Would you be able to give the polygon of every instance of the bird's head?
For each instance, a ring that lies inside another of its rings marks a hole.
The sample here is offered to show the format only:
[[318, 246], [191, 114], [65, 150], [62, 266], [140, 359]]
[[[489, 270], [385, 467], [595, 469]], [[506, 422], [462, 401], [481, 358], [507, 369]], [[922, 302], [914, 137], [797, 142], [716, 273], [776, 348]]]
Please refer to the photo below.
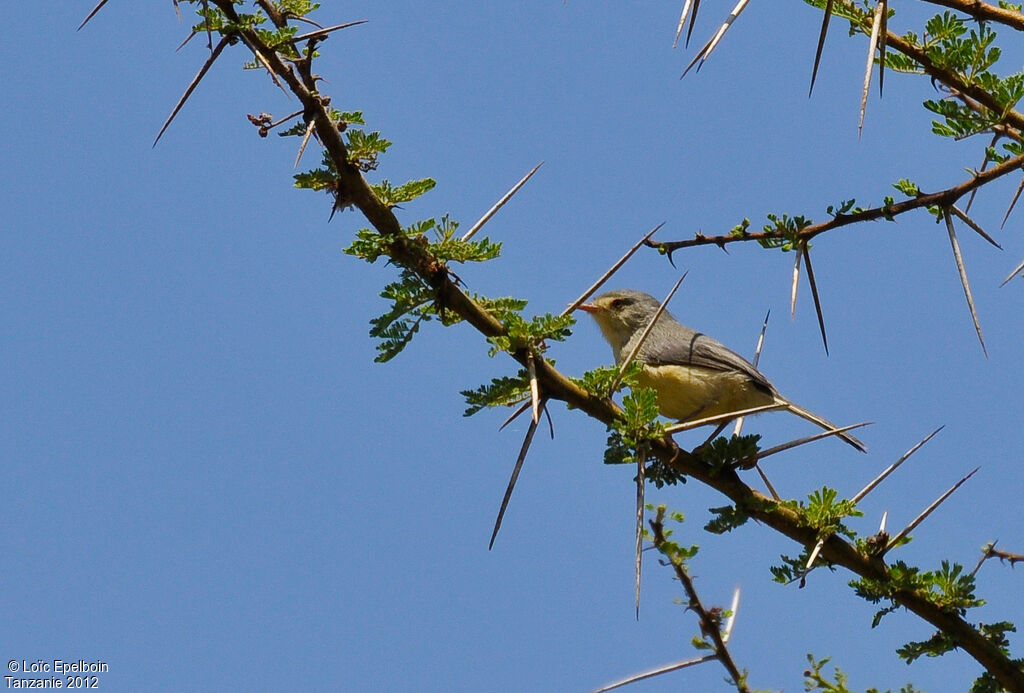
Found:
[[590, 314], [596, 321], [606, 339], [616, 352], [626, 345], [635, 332], [644, 329], [660, 306], [659, 301], [649, 294], [634, 290], [614, 290], [592, 299], [589, 303], [580, 304], [579, 308]]

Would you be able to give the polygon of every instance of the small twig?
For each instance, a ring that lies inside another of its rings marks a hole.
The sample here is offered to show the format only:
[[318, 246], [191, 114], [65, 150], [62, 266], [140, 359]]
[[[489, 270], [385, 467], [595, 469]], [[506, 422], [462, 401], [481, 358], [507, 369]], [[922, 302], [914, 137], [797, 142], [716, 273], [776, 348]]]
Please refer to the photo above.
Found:
[[664, 225], [664, 221], [653, 228], [638, 241], [607, 271], [582, 294], [578, 299], [573, 302], [563, 311], [562, 316], [568, 315], [574, 311], [599, 288], [655, 233]]
[[951, 244], [954, 256], [961, 282], [976, 331], [984, 354], [988, 356], [974, 302], [960, 248], [950, 213], [948, 208], [943, 208], [943, 215]]
[[994, 548], [997, 541], [991, 541], [983, 549], [983, 554], [971, 574], [973, 577], [977, 573], [983, 563], [988, 559], [994, 557], [999, 558], [1001, 562], [1009, 561], [1011, 568], [1015, 567], [1015, 563], [1024, 561], [1024, 555], [1001, 551]]
[[[910, 199], [857, 212], [837, 215], [827, 220], [807, 226], [798, 233], [799, 238], [810, 240], [820, 234], [854, 224], [892, 218], [914, 210], [935, 206], [946, 206], [954, 203], [964, 195], [1001, 177], [1020, 170], [1024, 164], [1024, 154], [976, 174], [958, 184], [934, 193], [921, 193]], [[684, 240], [659, 242], [651, 246], [668, 255], [683, 248], [712, 245], [723, 247], [735, 243], [754, 242], [783, 239], [783, 235], [776, 231], [742, 233], [739, 234], [728, 233], [710, 236], [702, 234]]]
[[674, 294], [688, 274], [688, 269], [678, 280], [654, 314], [648, 323], [637, 342], [620, 366], [619, 370], [610, 387], [609, 393], [614, 393], [617, 389], [626, 371], [636, 356], [645, 341], [651, 332], [656, 322], [661, 316]]
[[883, 481], [914, 453], [919, 449], [940, 431], [945, 427], [940, 426], [907, 451], [895, 462], [888, 467], [852, 498], [851, 502], [855, 504], [859, 503], [862, 499]]
[[152, 146], [155, 147], [158, 142], [171, 123], [212, 65], [213, 63], [230, 41], [231, 35], [227, 35], [222, 37], [213, 50], [211, 54], [187, 88], [182, 96], [163, 125], [155, 139]]
[[915, 528], [943, 502], [964, 483], [980, 469], [980, 467], [976, 467], [931, 504], [897, 535], [888, 542], [883, 552], [887, 552], [897, 545]]
[[536, 172], [545, 162], [541, 161], [517, 183], [475, 223], [461, 239], [463, 241], [468, 241], [491, 219], [498, 210], [508, 202], [511, 198]]
[[537, 421], [532, 421], [528, 429], [503, 498], [495, 523], [489, 543], [488, 549], [491, 550], [500, 527], [511, 496], [531, 444], [538, 425]]
[[[669, 560], [687, 595], [687, 606], [697, 614], [702, 635], [709, 639], [716, 657], [731, 676], [731, 682], [740, 693], [750, 693], [744, 681], [745, 677], [740, 671], [728, 650], [721, 628], [720, 610], [707, 610], [701, 602], [691, 578], [682, 559], [676, 555], [663, 552]], [[649, 521], [653, 534], [655, 547], [660, 551], [666, 542], [663, 523], [664, 515], [664, 507], [660, 507], [656, 518]]]
[[278, 121], [273, 121], [268, 125], [268, 129], [276, 127], [287, 121], [297, 117], [303, 114], [305, 110], [301, 109], [292, 113], [277, 120]]

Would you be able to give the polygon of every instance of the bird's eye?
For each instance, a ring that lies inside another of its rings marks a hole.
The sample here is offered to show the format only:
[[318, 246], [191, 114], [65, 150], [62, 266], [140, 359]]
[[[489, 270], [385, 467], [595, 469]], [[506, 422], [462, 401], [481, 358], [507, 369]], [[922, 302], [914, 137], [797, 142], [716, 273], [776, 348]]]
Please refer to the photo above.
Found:
[[610, 307], [614, 309], [618, 309], [624, 306], [629, 304], [631, 302], [626, 298], [614, 298], [610, 303]]

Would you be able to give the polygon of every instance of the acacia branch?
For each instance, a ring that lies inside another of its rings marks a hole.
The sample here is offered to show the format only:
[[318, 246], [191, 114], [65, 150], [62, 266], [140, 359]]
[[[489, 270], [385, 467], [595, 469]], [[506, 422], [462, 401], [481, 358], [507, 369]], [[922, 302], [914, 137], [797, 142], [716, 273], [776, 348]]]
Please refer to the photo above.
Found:
[[970, 16], [979, 21], [991, 21], [1008, 26], [1019, 31], [1024, 31], [1024, 14], [1019, 12], [982, 2], [978, 0], [922, 0], [929, 3], [952, 8]]
[[[253, 31], [242, 27], [233, 29], [245, 37], [245, 43], [302, 103], [307, 120], [314, 123], [316, 133], [338, 173], [336, 196], [344, 206], [355, 206], [388, 243], [391, 261], [416, 273], [434, 289], [440, 307], [459, 316], [487, 337], [506, 335], [504, 325], [461, 291], [445, 264], [437, 259], [428, 249], [404, 238], [401, 226], [391, 209], [378, 198], [356, 165], [350, 161], [348, 151], [324, 98], [312, 91], [311, 56], [302, 75], [298, 74]], [[713, 468], [677, 447], [670, 437], [650, 441], [650, 453], [677, 472], [693, 478], [719, 491], [749, 516], [805, 546], [813, 546], [818, 540], [817, 532], [797, 510], [780, 505], [745, 484], [734, 470]], [[998, 679], [1006, 690], [1024, 693], [1024, 672], [995, 645], [958, 615], [943, 609], [924, 592], [894, 588], [889, 597], [944, 632]], [[608, 426], [621, 411], [608, 397], [598, 397], [581, 388], [555, 369], [546, 358], [535, 358], [536, 376], [545, 395], [579, 409]], [[885, 583], [889, 573], [882, 560], [862, 553], [856, 546], [834, 535], [824, 542], [820, 555], [860, 576]], [[860, 221], [927, 205], [952, 201], [984, 180], [993, 179], [1021, 165], [1021, 159], [1014, 159], [950, 190], [891, 206], [885, 211], [866, 212]], [[841, 217], [802, 232], [809, 238], [828, 229], [854, 222]], [[239, 20], [231, 0], [211, 0], [231, 21]], [[524, 366], [528, 365], [528, 347], [511, 352], [511, 357]]]
[[[957, 72], [936, 66], [924, 49], [891, 32], [886, 32], [885, 39], [886, 46], [903, 54], [919, 64], [923, 72], [937, 82], [947, 85], [954, 95], [975, 111], [983, 113], [987, 111], [998, 114], [1000, 122], [992, 127], [1018, 140], [1024, 127], [1024, 114], [999, 101], [995, 96], [978, 85], [967, 82]], [[892, 217], [928, 205], [946, 206], [955, 203], [964, 193], [973, 191], [993, 180], [1020, 167], [1024, 159], [1017, 157], [994, 169], [979, 172], [972, 179], [946, 190], [899, 203], [850, 215], [838, 215], [832, 220], [805, 228], [796, 235], [805, 241], [831, 229], [855, 223]], [[729, 243], [749, 241], [785, 239], [785, 234], [775, 231], [731, 235], [705, 236], [699, 233], [692, 239], [670, 242], [648, 241], [647, 245], [669, 254], [680, 248], [707, 245], [723, 247]], [[973, 0], [924, 0], [959, 10], [978, 19], [991, 19], [1024, 31], [1024, 14]], [[870, 35], [872, 28], [872, 15], [848, 3], [845, 8], [859, 17], [861, 31]]]
[[[932, 206], [945, 207], [953, 204], [964, 195], [994, 180], [1024, 167], [1024, 154], [1010, 159], [997, 166], [978, 173], [959, 184], [935, 193], [920, 193], [914, 198], [882, 207], [869, 209], [849, 214], [838, 214], [827, 221], [805, 227], [795, 235], [802, 240], [809, 240], [822, 233], [838, 228], [854, 224], [882, 219], [891, 219], [911, 211]], [[778, 240], [786, 239], [787, 235], [779, 231], [772, 230], [761, 232], [709, 236], [699, 233], [692, 238], [678, 241], [663, 241], [649, 240], [645, 242], [648, 246], [669, 254], [681, 248], [709, 245], [724, 246], [731, 243], [753, 241]]]

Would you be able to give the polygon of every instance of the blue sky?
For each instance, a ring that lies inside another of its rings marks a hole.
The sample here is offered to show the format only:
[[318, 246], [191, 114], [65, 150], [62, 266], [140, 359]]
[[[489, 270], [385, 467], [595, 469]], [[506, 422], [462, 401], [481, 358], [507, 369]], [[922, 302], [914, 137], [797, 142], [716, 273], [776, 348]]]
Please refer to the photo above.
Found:
[[[680, 586], [648, 555], [639, 623], [632, 612], [632, 470], [602, 465], [604, 427], [556, 404], [554, 441], [537, 436], [493, 552], [486, 542], [526, 424], [496, 432], [506, 411], [463, 418], [460, 392], [514, 370], [468, 327], [427, 327], [393, 363], [376, 365], [367, 321], [385, 310], [377, 292], [395, 273], [341, 253], [363, 221], [351, 212], [329, 219], [329, 199], [290, 187], [296, 141], [257, 137], [245, 114], [297, 109], [258, 71], [241, 72], [241, 50], [223, 56], [154, 150], [152, 138], [205, 57], [200, 39], [173, 53], [187, 31], [170, 4], [113, 1], [80, 33], [89, 3], [24, 3], [0, 50], [4, 64], [1, 275], [0, 446], [6, 482], [0, 489], [5, 566], [0, 572], [0, 654], [8, 660], [103, 660], [105, 690], [586, 691], [635, 671], [690, 656], [696, 621], [676, 603]], [[732, 3], [703, 7], [690, 50], [670, 48], [680, 7], [664, 3], [418, 3], [324, 2], [321, 23], [370, 20], [325, 42], [319, 67], [336, 107], [359, 111], [394, 144], [370, 180], [434, 177], [438, 188], [401, 210], [403, 223], [448, 213], [468, 226], [539, 160], [541, 171], [485, 229], [505, 250], [498, 261], [457, 271], [474, 292], [527, 297], [533, 313], [559, 312], [650, 227], [664, 221], [663, 239], [722, 233], [747, 216], [757, 228], [769, 211], [824, 218], [826, 206], [852, 197], [874, 206], [905, 176], [929, 191], [961, 181], [984, 144], [938, 141], [919, 102], [935, 94], [926, 80], [888, 74], [884, 99], [873, 89], [862, 139], [856, 125], [865, 47], [835, 22], [812, 100], [806, 94], [820, 15], [802, 3], [752, 3], [699, 74], [677, 77]], [[978, 195], [974, 217], [1003, 243], [1001, 253], [965, 229], [960, 237], [990, 355], [983, 357], [966, 308], [945, 230], [925, 214], [839, 230], [817, 240], [813, 249], [832, 355], [823, 354], [807, 285], [802, 286], [795, 321], [787, 316], [793, 255], [738, 246], [681, 251], [675, 269], [653, 251], [638, 254], [610, 284], [664, 295], [684, 268], [690, 273], [670, 307], [681, 320], [749, 355], [766, 311], [773, 311], [761, 367], [785, 395], [841, 424], [871, 419], [865, 457], [832, 440], [777, 456], [767, 471], [784, 496], [801, 497], [826, 484], [849, 496], [935, 427], [947, 428], [864, 502], [861, 531], [873, 531], [884, 509], [898, 528], [974, 466], [981, 471], [920, 529], [899, 557], [931, 570], [945, 557], [973, 566], [985, 541], [1023, 552], [1019, 440], [1024, 384], [1020, 355], [1023, 284], [998, 285], [1024, 255], [1019, 212], [996, 231], [1017, 180], [1004, 180]], [[851, 673], [851, 686], [965, 690], [978, 668], [959, 653], [907, 667], [892, 653], [903, 641], [929, 637], [929, 626], [902, 612], [869, 629], [873, 608], [851, 595], [844, 572], [815, 571], [804, 590], [772, 584], [767, 566], [800, 548], [753, 523], [721, 538], [700, 529], [723, 497], [693, 483], [648, 494], [689, 517], [676, 538], [703, 547], [691, 566], [704, 601], [726, 605], [736, 585], [744, 590], [732, 650], [756, 688], [800, 690], [806, 652], [828, 657]], [[979, 573], [979, 594], [989, 601], [971, 620], [1020, 619], [1019, 574], [991, 563]], [[585, 319], [550, 354], [565, 373], [579, 374], [613, 359], [595, 326]], [[723, 690], [721, 667], [706, 665], [633, 686], [633, 691]], [[805, 421], [770, 413], [746, 424], [773, 444], [810, 432]], [[890, 28], [920, 28], [901, 7]]]

